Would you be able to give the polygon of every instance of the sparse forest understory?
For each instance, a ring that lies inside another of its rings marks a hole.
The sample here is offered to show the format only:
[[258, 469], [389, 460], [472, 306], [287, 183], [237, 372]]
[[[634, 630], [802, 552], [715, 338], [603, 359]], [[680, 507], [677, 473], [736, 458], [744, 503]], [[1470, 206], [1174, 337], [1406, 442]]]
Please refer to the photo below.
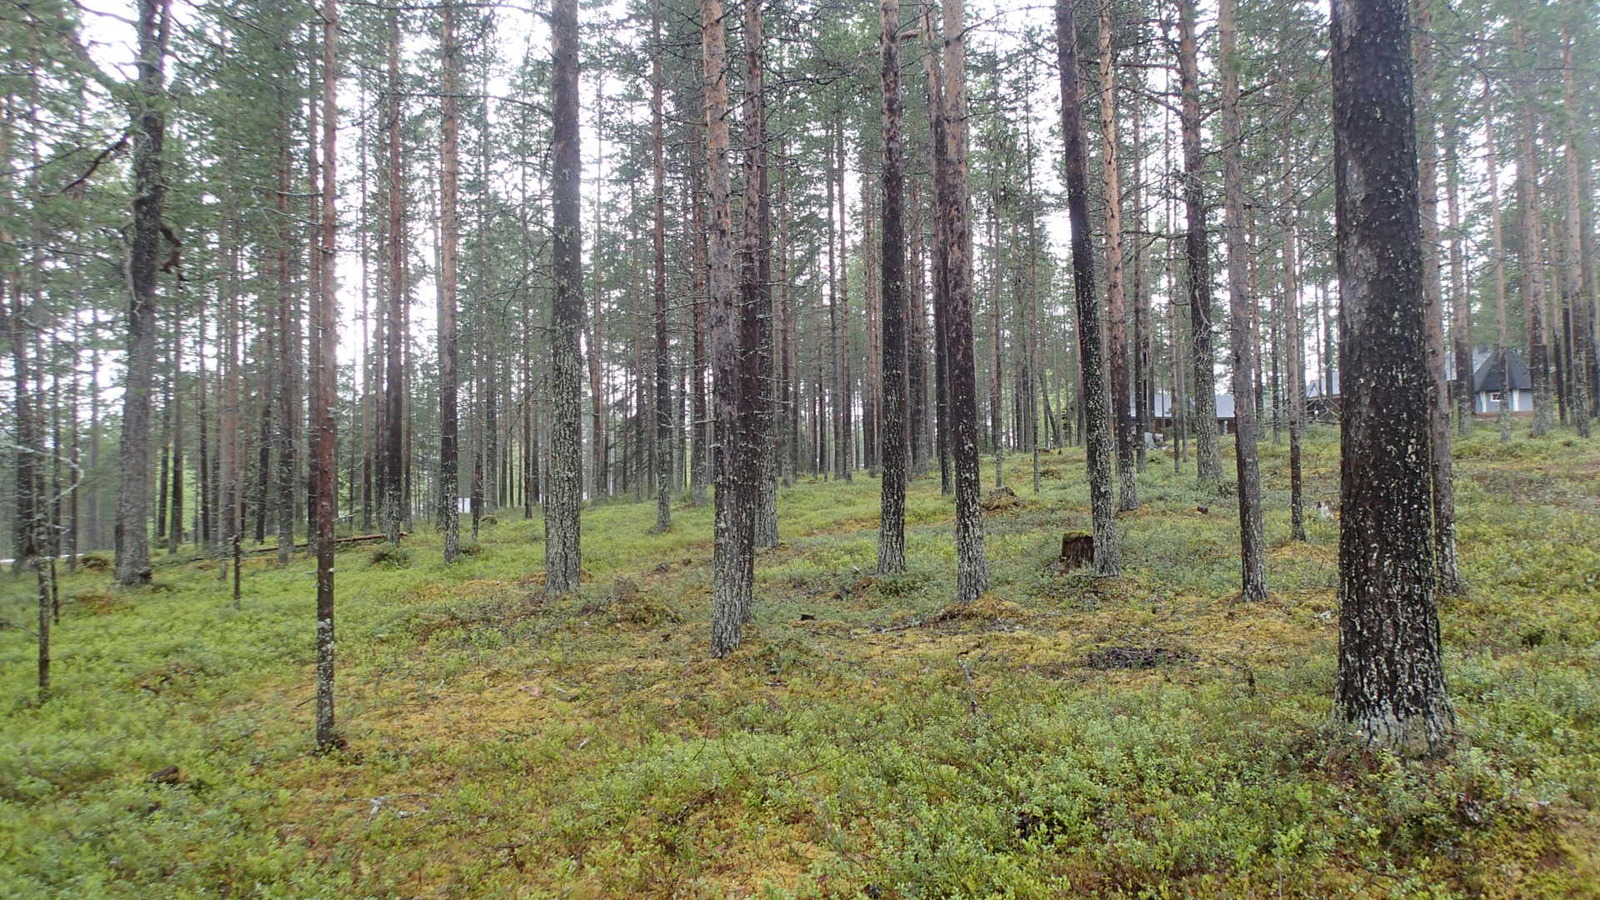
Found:
[[1043, 5], [885, 0], [549, 0], [545, 3], [372, 0], [36, 0], [0, 4], [0, 526], [11, 549], [0, 585], [0, 896], [1600, 897], [1600, 455], [1591, 434], [1599, 410], [1600, 6], [1578, 0], [1207, 0], [1059, 0]]
[[[1328, 699], [1335, 674], [1337, 524], [1310, 518], [1307, 543], [1289, 542], [1285, 447], [1262, 443], [1268, 602], [1238, 603], [1236, 524], [1192, 478], [1157, 459], [1139, 479], [1143, 507], [1120, 517], [1126, 568], [1119, 580], [1053, 571], [1063, 532], [1088, 526], [1083, 452], [1044, 455], [1040, 494], [1025, 467], [1010, 466], [1015, 503], [986, 513], [993, 587], [973, 605], [953, 606], [952, 514], [933, 477], [910, 484], [904, 574], [875, 577], [877, 482], [804, 481], [779, 493], [786, 539], [757, 560], [755, 623], [729, 660], [708, 660], [711, 509], [678, 506], [672, 533], [646, 536], [654, 504], [610, 504], [585, 512], [585, 576], [578, 592], [553, 600], [541, 595], [541, 526], [503, 510], [459, 563], [441, 564], [438, 533], [412, 535], [409, 565], [367, 547], [339, 553], [344, 751], [311, 756], [310, 559], [247, 561], [242, 607], [234, 609], [211, 561], [186, 553], [155, 560], [155, 591], [132, 598], [108, 588], [103, 570], [64, 579], [55, 699], [40, 708], [9, 700], [0, 755], [0, 893], [16, 897], [297, 896], [1058, 897], [1586, 897], [1600, 884], [1600, 615], [1600, 453], [1565, 432], [1503, 444], [1489, 427], [1457, 444], [1459, 524], [1467, 592], [1442, 604], [1444, 663], [1463, 733], [1456, 752], [1439, 762], [1411, 762], [1342, 745], [1330, 732]], [[28, 581], [0, 580], [0, 665], [8, 698], [31, 694]], [[1336, 436], [1314, 428], [1303, 458], [1309, 497], [1331, 498], [1338, 482]]]

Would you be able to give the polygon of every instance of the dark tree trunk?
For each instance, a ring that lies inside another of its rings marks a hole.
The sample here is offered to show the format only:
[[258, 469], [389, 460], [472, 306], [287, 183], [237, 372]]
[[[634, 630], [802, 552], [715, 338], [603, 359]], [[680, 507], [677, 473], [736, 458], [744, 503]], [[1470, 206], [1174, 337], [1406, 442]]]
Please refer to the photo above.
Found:
[[385, 365], [383, 389], [383, 463], [381, 470], [380, 506], [383, 529], [392, 544], [398, 544], [405, 516], [404, 495], [405, 464], [404, 455], [405, 393], [404, 347], [406, 336], [404, 315], [409, 293], [406, 274], [406, 249], [405, 184], [402, 166], [402, 133], [399, 62], [400, 26], [396, 18], [390, 24], [391, 31], [387, 62], [388, 72], [386, 122], [388, 130], [387, 163], [387, 275], [385, 338]]
[[665, 201], [663, 101], [664, 77], [661, 55], [666, 52], [661, 43], [661, 0], [656, 0], [652, 7], [652, 47], [651, 80], [653, 221], [652, 225], [654, 334], [655, 477], [657, 498], [656, 532], [666, 532], [671, 526], [672, 462], [673, 427], [669, 347], [665, 241]]
[[1077, 312], [1088, 471], [1093, 524], [1095, 575], [1102, 577], [1120, 576], [1120, 550], [1115, 515], [1113, 456], [1114, 451], [1108, 403], [1108, 388], [1104, 371], [1103, 320], [1096, 290], [1089, 218], [1086, 136], [1082, 112], [1074, 0], [1056, 0], [1056, 32], [1062, 106], [1065, 175], [1072, 237], [1073, 278]]
[[925, 95], [930, 118], [934, 221], [931, 267], [934, 327], [935, 383], [934, 412], [935, 423], [934, 448], [939, 460], [941, 494], [949, 495], [953, 492], [949, 416], [948, 293], [947, 224], [943, 209], [948, 177], [945, 151], [946, 129], [942, 77], [942, 49], [931, 2], [923, 6], [923, 30], [929, 49], [924, 55]]
[[906, 425], [905, 243], [903, 221], [903, 134], [901, 100], [899, 40], [900, 18], [899, 0], [884, 0], [880, 3], [882, 108], [883, 123], [882, 212], [882, 365], [883, 395], [881, 441], [882, 471], [878, 574], [893, 574], [905, 569], [905, 541], [904, 534], [907, 442]]
[[1589, 374], [1593, 366], [1592, 351], [1593, 330], [1589, 315], [1589, 303], [1583, 292], [1581, 191], [1577, 125], [1578, 112], [1574, 99], [1573, 35], [1569, 24], [1563, 33], [1563, 90], [1564, 126], [1565, 234], [1562, 289], [1562, 307], [1571, 320], [1573, 338], [1570, 348], [1573, 392], [1572, 419], [1581, 438], [1591, 437], [1592, 406]]
[[1340, 569], [1340, 642], [1334, 716], [1367, 746], [1409, 753], [1435, 754], [1449, 744], [1455, 720], [1445, 692], [1435, 591], [1437, 586], [1430, 494], [1431, 378], [1427, 357], [1419, 195], [1407, 5], [1399, 0], [1335, 0], [1332, 10], [1334, 113], [1338, 264], [1341, 293], [1343, 402]]
[[957, 570], [956, 603], [970, 603], [989, 588], [980, 497], [979, 446], [973, 330], [973, 284], [968, 177], [968, 132], [965, 75], [965, 27], [962, 0], [945, 0], [942, 92], [943, 148], [945, 178], [939, 204], [945, 223], [946, 328], [950, 406], [950, 432], [954, 470]]
[[127, 268], [130, 296], [122, 436], [119, 454], [119, 483], [115, 543], [115, 577], [125, 587], [149, 583], [151, 575], [149, 552], [150, 409], [157, 336], [156, 293], [165, 188], [163, 149], [165, 130], [164, 66], [169, 24], [168, 0], [140, 0], [138, 7], [139, 51], [131, 130], [133, 188], [132, 231]]
[[552, 19], [553, 61], [553, 113], [552, 180], [555, 294], [551, 320], [551, 442], [546, 509], [546, 591], [551, 594], [564, 594], [577, 589], [580, 575], [580, 512], [582, 501], [581, 416], [581, 381], [583, 362], [579, 345], [584, 315], [582, 284], [580, 186], [581, 178], [577, 0], [554, 0]]
[[772, 327], [770, 204], [766, 143], [762, 18], [759, 2], [749, 2], [744, 9], [746, 71], [743, 102], [744, 133], [743, 250], [740, 333], [740, 449], [748, 483], [739, 499], [750, 505], [753, 550], [775, 547], [778, 541], [776, 501], [775, 457], [772, 453]]
[[323, 749], [341, 744], [335, 724], [334, 695], [335, 637], [334, 624], [334, 527], [336, 511], [335, 424], [333, 409], [336, 401], [338, 312], [336, 267], [337, 233], [336, 179], [338, 114], [337, 99], [337, 0], [322, 0], [322, 106], [320, 218], [321, 244], [315, 267], [319, 280], [315, 321], [317, 358], [312, 370], [311, 422], [314, 429], [313, 464], [317, 489], [314, 499], [317, 584], [316, 744]]
[[1201, 122], [1195, 25], [1195, 0], [1179, 0], [1180, 28], [1179, 61], [1182, 98], [1181, 114], [1184, 163], [1183, 194], [1187, 219], [1186, 249], [1191, 338], [1190, 359], [1191, 428], [1195, 446], [1198, 479], [1203, 487], [1216, 487], [1221, 479], [1215, 395], [1211, 279], [1204, 196], [1204, 160], [1201, 143]]
[[[724, 10], [721, 0], [700, 0], [703, 64], [709, 227], [708, 301], [710, 310], [714, 400], [716, 471], [711, 652], [716, 658], [728, 655], [739, 645], [751, 612], [753, 572], [753, 506], [750, 495], [753, 486], [741, 418], [749, 398], [745, 396], [747, 365], [740, 352], [746, 305], [754, 303], [753, 290], [736, 295], [733, 274], [729, 159], [728, 98]], [[747, 251], [745, 288], [754, 288], [755, 253]], [[752, 3], [753, 14], [759, 24], [759, 9]], [[759, 43], [759, 34], [745, 36]]]

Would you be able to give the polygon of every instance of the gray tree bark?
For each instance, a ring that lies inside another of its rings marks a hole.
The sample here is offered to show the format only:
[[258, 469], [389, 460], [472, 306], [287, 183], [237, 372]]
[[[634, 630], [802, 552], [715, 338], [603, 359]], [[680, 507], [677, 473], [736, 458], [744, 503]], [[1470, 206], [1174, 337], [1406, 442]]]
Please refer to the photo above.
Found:
[[1430, 489], [1431, 383], [1427, 357], [1418, 178], [1407, 7], [1403, 0], [1335, 0], [1332, 9], [1334, 113], [1338, 265], [1341, 294], [1343, 398], [1340, 569], [1340, 642], [1334, 718], [1365, 745], [1404, 753], [1437, 754], [1448, 746], [1455, 723], [1442, 671]]

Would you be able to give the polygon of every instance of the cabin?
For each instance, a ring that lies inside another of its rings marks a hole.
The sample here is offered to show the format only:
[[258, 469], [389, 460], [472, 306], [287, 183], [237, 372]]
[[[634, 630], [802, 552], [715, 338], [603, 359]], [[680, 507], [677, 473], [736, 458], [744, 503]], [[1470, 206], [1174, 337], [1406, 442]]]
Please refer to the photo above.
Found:
[[1498, 416], [1503, 400], [1512, 415], [1531, 415], [1533, 411], [1533, 394], [1530, 368], [1517, 351], [1507, 349], [1504, 354], [1503, 362], [1490, 352], [1475, 353], [1482, 361], [1476, 360], [1473, 376], [1473, 403], [1475, 415], [1485, 417]]
[[[1173, 401], [1170, 393], [1158, 392], [1153, 395], [1150, 413], [1152, 427], [1158, 432], [1167, 433], [1174, 427], [1173, 416]], [[1235, 413], [1234, 399], [1231, 394], [1217, 394], [1215, 398], [1216, 402], [1216, 414], [1219, 433], [1226, 434], [1233, 434]], [[1130, 408], [1129, 415], [1136, 415], [1136, 410]]]

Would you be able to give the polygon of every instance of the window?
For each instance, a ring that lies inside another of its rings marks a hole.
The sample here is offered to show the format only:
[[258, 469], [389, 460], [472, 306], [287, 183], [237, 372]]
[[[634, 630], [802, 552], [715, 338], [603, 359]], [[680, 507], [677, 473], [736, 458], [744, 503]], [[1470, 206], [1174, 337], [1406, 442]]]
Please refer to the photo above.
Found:
[[1489, 402], [1499, 404], [1502, 400], [1502, 394], [1498, 391], [1491, 391], [1488, 396]]

